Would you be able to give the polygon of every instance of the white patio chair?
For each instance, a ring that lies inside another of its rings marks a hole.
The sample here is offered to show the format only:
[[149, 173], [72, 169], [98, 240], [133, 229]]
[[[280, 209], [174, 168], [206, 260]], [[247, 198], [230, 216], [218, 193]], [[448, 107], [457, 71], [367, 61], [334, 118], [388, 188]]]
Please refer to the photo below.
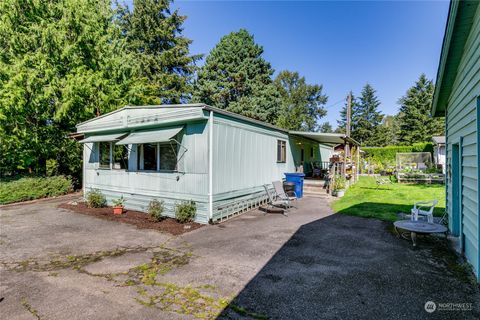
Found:
[[272, 195], [269, 189], [269, 185], [264, 185], [264, 187], [268, 197], [267, 210], [268, 212], [268, 208], [279, 207], [283, 209], [284, 209], [283, 214], [288, 217], [287, 211], [290, 207], [290, 201], [287, 199], [276, 199], [274, 195]]
[[375, 176], [376, 184], [376, 189], [383, 185], [391, 185], [393, 184], [391, 180], [387, 178], [383, 178], [378, 176]]
[[438, 200], [434, 200], [425, 202], [418, 202], [414, 204], [414, 208], [411, 209], [411, 220], [414, 221], [418, 221], [419, 217], [426, 217], [428, 222], [429, 223], [433, 223], [433, 211], [435, 207], [438, 203]]
[[295, 192], [296, 191], [289, 191], [288, 194], [285, 191], [283, 187], [283, 185], [281, 181], [273, 181], [272, 184], [274, 188], [276, 194], [279, 199], [284, 200], [288, 200], [289, 202], [297, 200], [297, 196]]

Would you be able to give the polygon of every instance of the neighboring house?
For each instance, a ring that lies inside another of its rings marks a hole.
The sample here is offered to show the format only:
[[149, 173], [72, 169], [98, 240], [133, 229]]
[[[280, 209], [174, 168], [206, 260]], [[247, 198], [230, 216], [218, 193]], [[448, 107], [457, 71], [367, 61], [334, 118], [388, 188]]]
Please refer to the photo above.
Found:
[[445, 140], [445, 136], [433, 136], [432, 138], [434, 150], [433, 154], [434, 156], [434, 162], [437, 167], [441, 167], [442, 169], [442, 173], [445, 174], [446, 172], [446, 166], [445, 168], [446, 160], [446, 151]]
[[453, 235], [458, 237], [462, 252], [473, 267], [475, 274], [480, 282], [480, 257], [479, 253], [480, 243], [480, 197], [479, 158], [480, 146], [479, 142], [480, 122], [480, 6], [478, 1], [451, 1], [446, 29], [438, 71], [432, 111], [434, 116], [446, 116], [446, 154], [447, 172], [446, 183], [447, 201], [446, 205], [449, 216], [449, 227]]
[[196, 221], [202, 223], [219, 220], [257, 206], [267, 199], [263, 185], [283, 178], [285, 172], [295, 172], [296, 168], [307, 162], [329, 160], [321, 158], [335, 145], [344, 142], [346, 137], [342, 135], [329, 135], [323, 145], [321, 133], [311, 137], [306, 133], [298, 132], [292, 133], [271, 125], [203, 104], [155, 106], [128, 106], [77, 125], [77, 133], [84, 134], [83, 175], [83, 192], [98, 188], [106, 197], [109, 203], [114, 199], [123, 196], [126, 201], [126, 208], [145, 211], [150, 201], [156, 199], [165, 201], [166, 215], [173, 216], [175, 202], [194, 200], [197, 205]]

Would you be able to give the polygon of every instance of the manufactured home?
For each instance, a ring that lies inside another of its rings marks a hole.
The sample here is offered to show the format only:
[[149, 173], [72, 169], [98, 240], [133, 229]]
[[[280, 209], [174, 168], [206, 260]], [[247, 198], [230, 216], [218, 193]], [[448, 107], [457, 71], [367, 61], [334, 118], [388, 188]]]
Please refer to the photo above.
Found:
[[266, 201], [264, 185], [283, 178], [285, 173], [303, 171], [308, 175], [313, 163], [326, 163], [335, 145], [345, 143], [349, 138], [339, 134], [316, 134], [300, 132], [289, 132], [275, 126], [220, 109], [201, 104], [188, 105], [128, 106], [77, 125], [77, 133], [83, 136], [83, 191], [99, 189], [106, 197], [108, 202], [124, 196], [126, 209], [145, 211], [152, 199], [164, 200], [167, 215], [174, 216], [174, 205], [181, 201], [195, 201], [197, 205], [196, 221], [202, 223], [218, 221], [257, 206]]
[[473, 268], [476, 276], [480, 282], [480, 192], [479, 161], [480, 145], [479, 141], [480, 121], [480, 1], [458, 1], [451, 1], [438, 71], [432, 111], [433, 116], [446, 116], [446, 204], [449, 217], [449, 228], [451, 232], [458, 240], [459, 248]]

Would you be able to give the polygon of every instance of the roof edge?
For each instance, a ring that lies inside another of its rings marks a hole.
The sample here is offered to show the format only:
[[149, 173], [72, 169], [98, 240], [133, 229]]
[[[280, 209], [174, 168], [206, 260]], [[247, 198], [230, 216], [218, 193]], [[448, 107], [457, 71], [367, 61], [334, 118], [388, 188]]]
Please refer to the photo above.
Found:
[[453, 32], [454, 27], [454, 23], [458, 10], [458, 1], [450, 0], [449, 9], [447, 18], [447, 22], [445, 26], [445, 31], [443, 39], [441, 53], [438, 66], [433, 99], [431, 113], [433, 116], [437, 116], [438, 96], [443, 84], [442, 84], [445, 67], [448, 54], [448, 51], [450, 47], [451, 36]]

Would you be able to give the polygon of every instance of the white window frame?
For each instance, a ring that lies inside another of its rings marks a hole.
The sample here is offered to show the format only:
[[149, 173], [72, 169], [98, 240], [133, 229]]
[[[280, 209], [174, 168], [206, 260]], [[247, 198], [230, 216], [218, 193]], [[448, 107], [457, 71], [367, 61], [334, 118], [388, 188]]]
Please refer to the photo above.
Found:
[[[287, 140], [277, 139], [276, 148], [277, 155], [276, 158], [276, 162], [279, 163], [286, 163], [287, 159]], [[278, 155], [278, 150], [279, 142], [281, 146], [280, 149], [280, 161]], [[282, 146], [284, 147], [282, 150]]]
[[113, 166], [112, 161], [113, 153], [112, 146], [112, 142], [108, 142], [109, 146], [109, 163], [108, 167], [103, 167], [100, 162], [101, 160], [101, 151], [100, 144], [103, 143], [108, 143], [106, 142], [97, 142], [98, 158], [98, 169], [105, 170], [112, 170]]
[[[168, 144], [169, 146], [172, 142], [166, 142], [168, 143], [162, 142], [163, 143], [158, 142], [156, 143], [150, 143], [156, 145], [156, 170], [145, 170], [144, 167], [144, 150], [143, 145], [145, 144], [137, 144], [137, 151], [139, 154], [139, 156], [137, 156], [137, 165], [138, 171], [157, 172], [178, 172], [178, 163], [176, 164], [176, 168], [173, 170], [160, 170], [160, 146]], [[176, 154], [177, 159], [178, 158], [178, 154]]]

